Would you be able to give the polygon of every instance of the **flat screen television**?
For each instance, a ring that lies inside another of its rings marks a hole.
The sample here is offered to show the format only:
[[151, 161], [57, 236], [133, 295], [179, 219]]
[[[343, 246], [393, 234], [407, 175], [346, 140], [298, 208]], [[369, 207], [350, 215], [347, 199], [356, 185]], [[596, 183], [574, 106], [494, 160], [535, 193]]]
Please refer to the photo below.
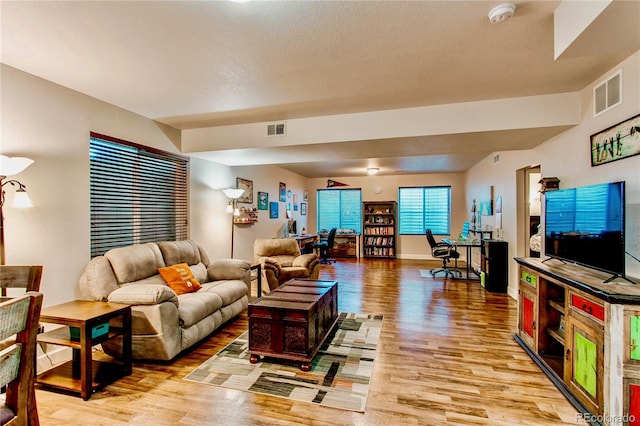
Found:
[[614, 182], [545, 192], [545, 255], [565, 261], [579, 264], [614, 274], [608, 281], [618, 276], [625, 277], [625, 182]]

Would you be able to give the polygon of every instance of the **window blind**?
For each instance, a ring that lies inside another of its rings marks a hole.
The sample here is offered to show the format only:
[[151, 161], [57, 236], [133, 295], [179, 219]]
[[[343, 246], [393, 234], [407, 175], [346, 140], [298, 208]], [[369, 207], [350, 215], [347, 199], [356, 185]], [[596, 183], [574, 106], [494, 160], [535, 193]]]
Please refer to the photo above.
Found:
[[318, 231], [325, 230], [329, 230], [333, 228], [342, 229], [353, 229], [361, 233], [362, 225], [362, 201], [360, 189], [347, 189], [341, 190], [335, 189], [317, 190], [317, 225]]
[[426, 229], [431, 229], [433, 234], [438, 235], [450, 235], [450, 187], [404, 187], [399, 189], [398, 202], [399, 233], [407, 235], [423, 235]]
[[91, 132], [90, 141], [90, 193], [91, 227], [91, 257], [98, 256], [113, 248], [129, 245], [149, 242], [188, 239], [188, 177], [189, 159], [184, 157]]

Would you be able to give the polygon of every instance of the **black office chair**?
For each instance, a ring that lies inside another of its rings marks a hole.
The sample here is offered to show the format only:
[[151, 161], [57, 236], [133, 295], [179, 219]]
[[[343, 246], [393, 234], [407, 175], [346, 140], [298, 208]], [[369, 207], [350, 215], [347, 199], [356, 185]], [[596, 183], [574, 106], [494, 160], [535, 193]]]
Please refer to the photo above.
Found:
[[462, 275], [460, 271], [450, 269], [448, 266], [448, 262], [452, 259], [458, 259], [460, 255], [453, 245], [443, 241], [439, 242], [436, 242], [431, 230], [427, 228], [425, 232], [427, 240], [432, 252], [433, 257], [441, 259], [443, 263], [441, 269], [432, 269], [430, 272], [432, 276], [440, 272], [445, 272], [445, 278], [450, 275], [452, 278], [459, 277]]
[[313, 248], [319, 250], [320, 260], [320, 264], [330, 264], [336, 261], [333, 259], [329, 259], [328, 256], [329, 250], [333, 248], [335, 241], [335, 237], [337, 230], [336, 228], [332, 228], [329, 233], [327, 239], [322, 239], [316, 243]]

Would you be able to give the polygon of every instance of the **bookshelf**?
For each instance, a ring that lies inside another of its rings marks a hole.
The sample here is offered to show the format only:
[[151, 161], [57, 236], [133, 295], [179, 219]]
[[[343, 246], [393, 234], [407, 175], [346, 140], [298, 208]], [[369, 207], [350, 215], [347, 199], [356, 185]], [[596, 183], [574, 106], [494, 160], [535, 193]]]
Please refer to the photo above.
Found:
[[396, 201], [379, 201], [377, 202], [363, 202], [363, 253], [364, 257], [375, 258], [396, 258]]

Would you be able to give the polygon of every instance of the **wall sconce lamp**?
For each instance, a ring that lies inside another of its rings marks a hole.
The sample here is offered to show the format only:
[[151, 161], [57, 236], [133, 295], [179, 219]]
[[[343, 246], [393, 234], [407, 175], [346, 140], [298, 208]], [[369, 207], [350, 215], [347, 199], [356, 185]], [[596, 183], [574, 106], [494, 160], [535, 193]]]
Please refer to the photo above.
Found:
[[8, 157], [0, 154], [0, 266], [5, 264], [4, 224], [3, 208], [5, 201], [5, 186], [17, 187], [13, 200], [12, 207], [17, 208], [25, 208], [33, 206], [26, 191], [26, 186], [14, 179], [3, 181], [9, 176], [17, 174], [21, 172], [34, 162], [33, 160], [23, 157]]
[[[234, 217], [240, 216], [240, 212], [237, 206], [237, 199], [244, 194], [245, 190], [243, 189], [229, 188], [222, 190], [225, 195], [226, 196], [231, 199], [226, 207], [226, 213], [233, 213]], [[232, 219], [231, 224], [231, 258], [233, 258], [234, 252], [234, 219]]]

